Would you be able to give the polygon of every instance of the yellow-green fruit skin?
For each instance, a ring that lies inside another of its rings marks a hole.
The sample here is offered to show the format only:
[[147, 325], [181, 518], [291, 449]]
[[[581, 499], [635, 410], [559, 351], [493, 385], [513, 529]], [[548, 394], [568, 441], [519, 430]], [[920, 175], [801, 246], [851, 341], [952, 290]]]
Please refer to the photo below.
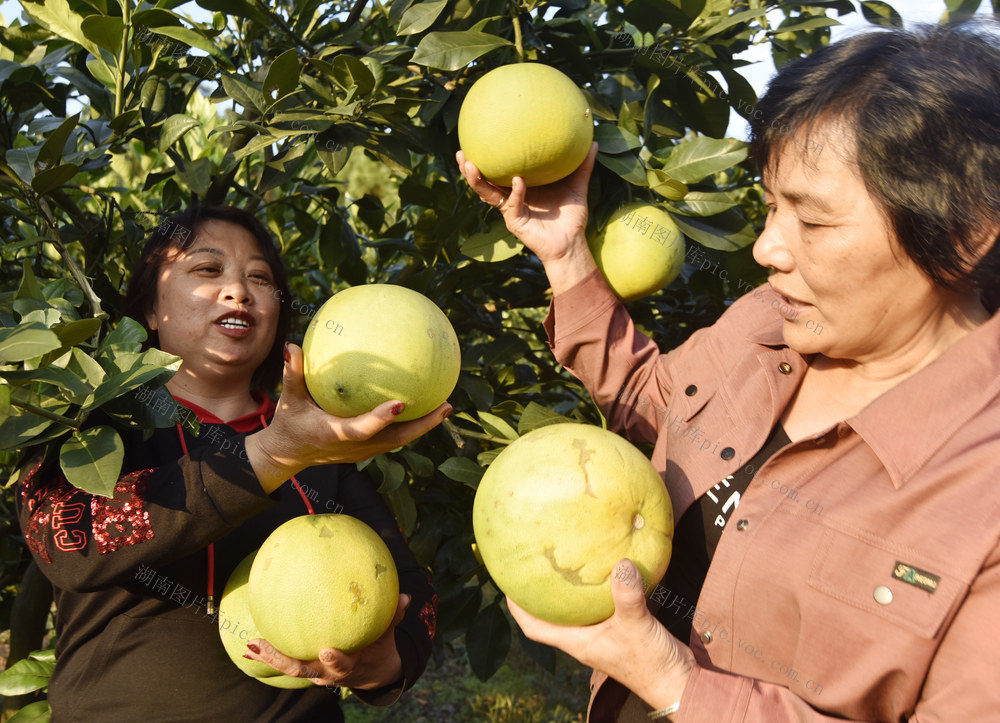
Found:
[[304, 515], [283, 523], [262, 544], [252, 565], [249, 577], [249, 597], [250, 611], [263, 637], [285, 655], [305, 660], [316, 660], [321, 650], [328, 647], [351, 653], [371, 644], [387, 630], [395, 613], [399, 597], [398, 574], [388, 547], [373, 529], [360, 520], [341, 514]]
[[459, 142], [467, 159], [476, 165], [485, 178], [499, 185], [509, 187], [514, 176], [521, 176], [528, 187], [543, 185], [562, 179], [578, 168], [588, 154], [593, 138], [593, 120], [586, 97], [570, 78], [553, 67], [536, 63], [517, 63], [490, 70], [473, 84], [463, 102], [458, 119]]
[[218, 620], [221, 639], [227, 654], [236, 666], [249, 676], [253, 677], [270, 686], [289, 689], [309, 687], [313, 685], [309, 679], [285, 675], [264, 663], [242, 657], [247, 651], [247, 644], [252, 640], [262, 637], [253, 620], [248, 603], [248, 579], [252, 563], [258, 552], [254, 551], [241, 561], [230, 575], [220, 599]]
[[684, 237], [666, 210], [650, 204], [630, 203], [616, 210], [602, 229], [588, 238], [588, 244], [595, 261], [615, 294], [624, 301], [632, 301], [652, 294], [670, 284], [680, 273], [686, 255]]
[[621, 558], [631, 558], [650, 586], [662, 579], [670, 559], [673, 530], [672, 506], [661, 477], [643, 454], [620, 436], [594, 426], [567, 423], [542, 427], [518, 439], [497, 456], [481, 479], [474, 501], [473, 524], [478, 549], [493, 580], [513, 601], [538, 618], [562, 625], [589, 625], [610, 617], [614, 611], [610, 587], [612, 571]]
[[408, 421], [425, 415], [440, 406], [454, 390], [460, 372], [461, 354], [458, 338], [446, 315], [427, 297], [408, 288], [387, 284], [370, 284], [341, 290], [322, 305], [308, 326], [303, 343], [305, 381], [310, 394], [318, 406], [337, 417], [353, 417], [370, 411], [382, 403], [395, 399], [404, 402], [406, 408], [394, 421]]

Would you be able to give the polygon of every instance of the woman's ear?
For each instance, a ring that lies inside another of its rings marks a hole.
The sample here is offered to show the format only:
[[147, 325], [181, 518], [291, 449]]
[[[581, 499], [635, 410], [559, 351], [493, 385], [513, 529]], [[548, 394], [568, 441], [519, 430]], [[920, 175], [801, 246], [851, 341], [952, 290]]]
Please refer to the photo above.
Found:
[[151, 331], [157, 331], [157, 317], [155, 308], [155, 304], [145, 315], [145, 319], [147, 328]]

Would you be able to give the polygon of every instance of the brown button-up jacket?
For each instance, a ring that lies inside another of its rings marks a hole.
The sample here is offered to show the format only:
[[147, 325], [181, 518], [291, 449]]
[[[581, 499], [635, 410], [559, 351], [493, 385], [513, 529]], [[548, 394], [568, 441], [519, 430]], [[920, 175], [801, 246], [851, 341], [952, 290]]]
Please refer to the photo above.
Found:
[[[842, 720], [929, 723], [1000, 722], [1000, 313], [852, 417], [817, 435], [786, 446], [763, 465], [740, 500], [737, 513], [725, 529], [693, 612], [691, 647], [699, 664], [687, 685], [676, 720], [683, 723], [761, 722]], [[757, 453], [798, 387], [808, 360], [784, 345], [772, 291], [764, 287], [741, 298], [714, 324], [666, 355], [636, 327], [597, 272], [555, 299], [545, 324], [556, 359], [585, 383], [613, 430], [634, 441], [656, 443], [651, 461], [663, 475], [678, 519], [694, 501]], [[594, 671], [589, 720], [612, 721], [623, 697], [621, 685]], [[660, 604], [672, 602], [660, 588]]]

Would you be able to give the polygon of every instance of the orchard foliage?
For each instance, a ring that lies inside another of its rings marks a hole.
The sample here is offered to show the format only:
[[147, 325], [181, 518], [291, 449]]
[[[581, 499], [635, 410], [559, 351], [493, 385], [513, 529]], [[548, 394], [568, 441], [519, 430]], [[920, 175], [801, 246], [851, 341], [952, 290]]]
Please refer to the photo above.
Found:
[[[136, 389], [168, 380], [179, 360], [156, 350], [140, 352], [143, 330], [121, 314], [123, 293], [145, 237], [170, 213], [197, 203], [233, 203], [255, 212], [273, 232], [291, 275], [296, 315], [293, 339], [299, 342], [314, 308], [344, 286], [378, 282], [404, 285], [427, 295], [446, 311], [462, 341], [463, 363], [451, 420], [424, 438], [367, 465], [420, 558], [434, 573], [440, 597], [439, 641], [466, 634], [472, 671], [484, 679], [493, 674], [505, 657], [513, 633], [499, 594], [472, 551], [471, 502], [484, 467], [505, 445], [532, 428], [564, 419], [602, 423], [585, 390], [553, 360], [542, 327], [548, 301], [546, 278], [538, 261], [507, 233], [498, 214], [469, 192], [455, 165], [457, 115], [464, 96], [477, 77], [502, 64], [529, 60], [554, 65], [578, 82], [591, 103], [600, 151], [591, 186], [591, 223], [598, 224], [626, 201], [646, 200], [668, 208], [701, 260], [665, 291], [628, 306], [638, 324], [668, 349], [716, 319], [728, 302], [765, 277], [748, 252], [767, 211], [743, 141], [724, 137], [732, 112], [750, 118], [757, 100], [739, 55], [753, 45], [766, 44], [777, 66], [826, 44], [837, 16], [861, 10], [872, 24], [899, 24], [895, 10], [878, 1], [644, 0], [613, 1], [458, 0], [322, 2], [318, 0], [195, 0], [201, 11], [175, 0], [135, 4], [130, 0], [22, 0], [23, 12], [0, 27], [0, 326], [0, 458], [4, 474], [17, 473], [17, 450], [48, 443], [74, 485], [109, 495], [123, 454], [115, 426], [78, 431], [88, 414], [102, 406], [120, 423], [162, 427], [171, 421], [135, 400]], [[17, 534], [9, 492], [4, 503], [2, 628], [6, 626], [28, 557]], [[552, 651], [524, 643], [544, 666], [554, 665]], [[967, 12], [979, 3], [948, 1], [949, 12]]]

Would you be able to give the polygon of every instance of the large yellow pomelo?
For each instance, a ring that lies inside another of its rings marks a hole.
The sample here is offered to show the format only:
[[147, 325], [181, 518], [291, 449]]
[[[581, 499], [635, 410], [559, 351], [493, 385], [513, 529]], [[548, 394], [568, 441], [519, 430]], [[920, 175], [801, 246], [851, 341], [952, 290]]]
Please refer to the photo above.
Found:
[[562, 625], [587, 625], [606, 619], [615, 612], [610, 587], [612, 571], [619, 560], [626, 557], [634, 562], [651, 590], [664, 574], [670, 558], [673, 529], [672, 505], [660, 475], [641, 452], [620, 436], [594, 426], [568, 423], [547, 426], [528, 433], [499, 453], [483, 476], [474, 499], [473, 522], [476, 542], [489, 573], [501, 590], [520, 606], [537, 617]]
[[303, 341], [305, 383], [312, 398], [325, 411], [338, 417], [352, 417], [369, 411], [386, 401], [397, 399], [405, 403], [405, 410], [395, 421], [412, 420], [431, 412], [446, 400], [456, 385], [460, 370], [461, 354], [457, 336], [447, 317], [430, 299], [408, 288], [386, 284], [370, 284], [348, 288], [337, 293], [322, 305], [310, 323]]
[[652, 294], [670, 284], [680, 273], [685, 257], [685, 243], [683, 235], [666, 210], [653, 205], [641, 203], [629, 203], [616, 210], [602, 229], [587, 239], [595, 261], [616, 295], [624, 301], [631, 301]]
[[396, 568], [388, 547], [375, 531], [362, 521], [343, 514], [318, 514], [298, 517], [283, 523], [262, 544], [252, 565], [249, 577], [249, 607], [262, 635], [283, 654], [306, 660], [315, 660], [322, 649], [330, 647], [347, 652], [359, 650], [377, 640], [387, 629], [395, 613], [399, 597], [399, 586]]
[[256, 554], [255, 550], [240, 562], [229, 577], [220, 600], [218, 620], [221, 640], [227, 653], [236, 666], [248, 675], [274, 687], [285, 688], [304, 688], [313, 685], [308, 679], [285, 675], [264, 663], [242, 657], [247, 651], [247, 644], [252, 640], [262, 637], [253, 620], [248, 603], [248, 579], [252, 563]]
[[536, 63], [517, 63], [497, 68], [485, 74], [473, 84], [463, 102], [458, 119], [459, 142], [465, 156], [477, 166], [485, 178], [501, 186], [511, 186], [513, 176], [521, 176], [528, 187], [548, 184], [565, 177], [577, 169], [588, 154], [593, 138], [593, 121], [586, 97], [570, 78], [553, 67]]

